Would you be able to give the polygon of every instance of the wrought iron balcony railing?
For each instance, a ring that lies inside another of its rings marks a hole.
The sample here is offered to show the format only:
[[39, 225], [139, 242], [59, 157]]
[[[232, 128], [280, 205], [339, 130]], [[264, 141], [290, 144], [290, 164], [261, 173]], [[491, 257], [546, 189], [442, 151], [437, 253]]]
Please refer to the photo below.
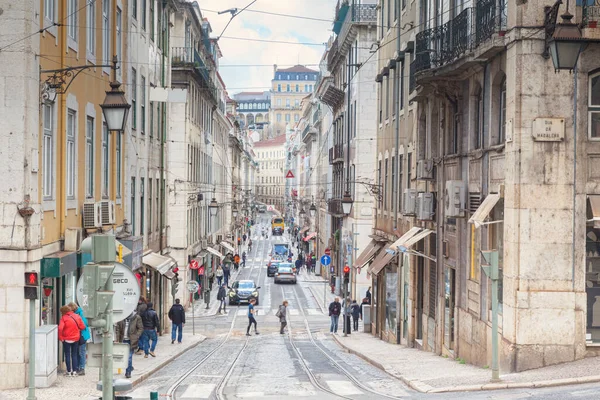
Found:
[[176, 68], [181, 67], [189, 67], [194, 68], [204, 81], [207, 89], [208, 88], [216, 102], [218, 100], [218, 96], [216, 88], [210, 76], [210, 70], [207, 66], [203, 58], [195, 48], [189, 47], [173, 47], [171, 53], [172, 63], [172, 67]]

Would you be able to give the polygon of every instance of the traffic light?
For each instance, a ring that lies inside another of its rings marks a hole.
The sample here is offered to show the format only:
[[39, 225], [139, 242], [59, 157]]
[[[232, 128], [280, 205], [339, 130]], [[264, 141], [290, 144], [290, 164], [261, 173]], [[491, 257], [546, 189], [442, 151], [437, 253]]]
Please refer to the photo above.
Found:
[[25, 299], [31, 300], [35, 300], [38, 298], [39, 282], [38, 273], [34, 271], [30, 272], [25, 272], [25, 280], [24, 295]]
[[343, 269], [343, 280], [344, 284], [348, 284], [349, 282], [350, 267], [347, 265], [345, 265]]
[[175, 273], [175, 275], [171, 282], [172, 282], [172, 286], [171, 291], [173, 297], [175, 297], [177, 293], [180, 283], [178, 275], [178, 273]]

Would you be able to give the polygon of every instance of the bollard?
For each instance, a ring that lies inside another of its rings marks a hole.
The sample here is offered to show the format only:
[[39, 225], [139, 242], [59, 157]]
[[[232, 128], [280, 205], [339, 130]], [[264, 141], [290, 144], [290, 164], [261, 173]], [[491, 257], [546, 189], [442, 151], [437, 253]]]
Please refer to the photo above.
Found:
[[150, 400], [159, 400], [158, 392], [151, 392], [150, 395]]

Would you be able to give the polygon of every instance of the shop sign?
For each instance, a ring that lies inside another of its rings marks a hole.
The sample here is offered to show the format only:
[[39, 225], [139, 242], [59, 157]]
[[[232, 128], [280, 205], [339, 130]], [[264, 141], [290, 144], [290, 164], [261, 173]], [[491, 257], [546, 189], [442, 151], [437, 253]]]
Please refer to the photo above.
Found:
[[563, 141], [565, 134], [565, 122], [564, 118], [536, 118], [533, 122], [533, 130], [532, 134], [535, 141]]

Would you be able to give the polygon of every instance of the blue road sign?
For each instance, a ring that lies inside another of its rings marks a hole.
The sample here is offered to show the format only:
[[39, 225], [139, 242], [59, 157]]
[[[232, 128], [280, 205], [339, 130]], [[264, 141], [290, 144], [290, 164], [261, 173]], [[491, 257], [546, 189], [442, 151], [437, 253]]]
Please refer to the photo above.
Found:
[[331, 262], [331, 257], [327, 255], [323, 255], [320, 260], [321, 264], [325, 266], [329, 265]]

